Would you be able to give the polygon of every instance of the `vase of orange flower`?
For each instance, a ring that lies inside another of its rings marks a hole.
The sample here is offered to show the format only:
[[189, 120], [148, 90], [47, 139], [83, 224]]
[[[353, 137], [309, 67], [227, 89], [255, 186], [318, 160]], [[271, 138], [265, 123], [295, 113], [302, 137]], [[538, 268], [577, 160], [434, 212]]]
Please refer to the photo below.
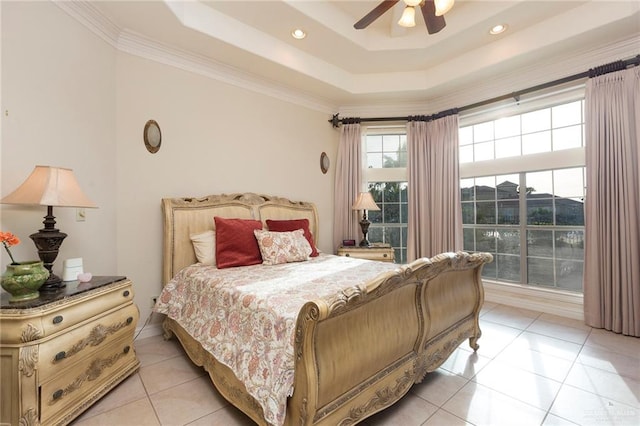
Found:
[[11, 295], [10, 302], [19, 302], [34, 299], [39, 297], [39, 289], [49, 276], [49, 272], [44, 266], [42, 261], [38, 261], [16, 262], [9, 248], [20, 243], [20, 241], [14, 234], [7, 232], [0, 232], [0, 241], [11, 259], [11, 263], [7, 265], [7, 268], [0, 281], [1, 287]]

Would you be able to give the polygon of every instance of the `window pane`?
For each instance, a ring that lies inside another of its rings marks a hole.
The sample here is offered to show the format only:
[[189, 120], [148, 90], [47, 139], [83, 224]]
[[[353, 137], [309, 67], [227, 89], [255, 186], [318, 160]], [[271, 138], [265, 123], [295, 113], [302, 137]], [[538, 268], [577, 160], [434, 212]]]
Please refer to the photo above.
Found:
[[520, 135], [520, 115], [515, 116], [502, 118], [495, 121], [495, 138], [505, 138], [517, 135]]
[[368, 154], [370, 152], [382, 152], [382, 135], [367, 135], [366, 140], [367, 150]]
[[492, 228], [488, 228], [484, 229], [475, 229], [476, 243], [476, 250], [484, 252], [496, 253], [496, 245], [495, 230]]
[[501, 175], [496, 177], [496, 182], [500, 182], [497, 186], [497, 199], [518, 199], [519, 195], [518, 187], [519, 177], [518, 175]]
[[531, 225], [553, 225], [553, 200], [549, 199], [529, 199], [527, 202], [527, 223]]
[[553, 171], [554, 189], [553, 193], [557, 197], [582, 197], [584, 194], [583, 172], [584, 168], [580, 167], [579, 168], [559, 169]]
[[584, 232], [581, 230], [574, 230], [572, 231], [556, 231], [556, 238], [555, 242], [556, 248], [555, 254], [556, 258], [567, 259], [575, 259], [580, 260], [584, 259]]
[[401, 242], [400, 235], [400, 227], [387, 227], [385, 230], [387, 241], [387, 243], [391, 244], [391, 246], [395, 247], [399, 247]]
[[582, 283], [584, 262], [580, 261], [561, 260], [556, 262], [556, 271], [557, 287], [565, 290], [576, 291], [582, 291]]
[[493, 131], [493, 122], [489, 122], [477, 124], [473, 126], [473, 137], [474, 143], [485, 141], [493, 140], [494, 136]]
[[554, 129], [552, 133], [553, 141], [553, 150], [556, 151], [573, 148], [576, 148], [582, 146], [582, 125], [577, 125], [575, 126], [566, 127], [559, 129]]
[[512, 201], [497, 201], [498, 212], [497, 223], [500, 224], [519, 224], [519, 200]]
[[514, 256], [502, 255], [498, 254], [495, 258], [495, 262], [497, 267], [497, 278], [501, 280], [507, 281], [518, 282], [520, 281], [520, 260], [519, 256]]
[[559, 198], [555, 200], [555, 215], [556, 225], [563, 226], [569, 225], [570, 226], [584, 226], [584, 206], [582, 199], [570, 198]]
[[554, 269], [553, 260], [551, 259], [527, 258], [528, 270], [527, 269], [528, 277], [528, 282], [548, 286], [553, 286], [554, 282]]
[[503, 139], [499, 139], [495, 141], [496, 158], [503, 158], [517, 156], [521, 155], [521, 143], [520, 136], [515, 136], [517, 137], [512, 137]]
[[553, 257], [553, 232], [545, 230], [529, 230], [527, 233], [527, 251], [529, 256], [547, 257], [549, 258]]
[[522, 151], [523, 155], [525, 155], [542, 152], [551, 152], [551, 133], [547, 131], [529, 134], [522, 136]]
[[459, 148], [459, 157], [460, 163], [466, 163], [473, 162], [473, 149], [474, 151], [473, 145], [467, 145], [469, 146], [464, 146]]
[[486, 142], [472, 145], [474, 146], [474, 161], [482, 161], [487, 160], [494, 159], [494, 141], [489, 141], [491, 142]]
[[397, 152], [400, 148], [400, 144], [399, 135], [384, 135], [383, 138], [383, 150], [388, 153], [389, 152]]
[[549, 130], [551, 127], [551, 116], [549, 107], [544, 109], [535, 111], [524, 114], [521, 115], [522, 134], [524, 134], [546, 130]]
[[[498, 232], [497, 247], [498, 253], [518, 255], [520, 254], [520, 232], [516, 229], [511, 230], [501, 230]], [[518, 269], [519, 271], [519, 264]]]
[[461, 179], [460, 183], [461, 193], [461, 201], [469, 201], [474, 199], [474, 179]]
[[468, 251], [470, 252], [475, 251], [474, 236], [474, 230], [472, 229], [466, 228], [464, 229], [463, 230], [463, 250]]
[[495, 177], [490, 177], [475, 178], [476, 200], [495, 200], [496, 198]]
[[381, 153], [377, 154], [374, 154], [370, 153], [368, 154], [367, 155], [367, 167], [370, 168], [382, 168], [383, 166], [383, 160], [382, 155]]
[[400, 223], [399, 204], [392, 203], [394, 204], [384, 204], [383, 215], [383, 219], [385, 223]]
[[466, 203], [462, 203], [462, 218], [463, 224], [473, 224], [475, 223], [474, 218], [474, 204], [470, 202], [464, 202]]
[[467, 145], [473, 143], [473, 130], [472, 126], [468, 126], [459, 129], [459, 144], [460, 146]]
[[476, 223], [481, 224], [496, 224], [496, 210], [495, 201], [490, 201], [486, 202], [476, 202]]
[[534, 172], [526, 173], [527, 198], [531, 198], [552, 197], [553, 193], [553, 176], [552, 171], [543, 171], [541, 172]]
[[581, 123], [582, 119], [581, 115], [582, 109], [581, 101], [576, 101], [571, 103], [556, 106], [552, 108], [552, 118], [553, 128], [557, 128]]

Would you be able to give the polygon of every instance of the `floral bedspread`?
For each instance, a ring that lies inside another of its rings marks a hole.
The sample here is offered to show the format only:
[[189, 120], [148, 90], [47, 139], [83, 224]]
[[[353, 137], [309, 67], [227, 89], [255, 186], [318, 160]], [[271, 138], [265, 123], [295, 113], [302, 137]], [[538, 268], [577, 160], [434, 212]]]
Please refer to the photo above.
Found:
[[266, 421], [274, 425], [282, 425], [286, 414], [286, 400], [293, 392], [294, 368], [294, 340], [297, 315], [305, 302], [330, 297], [342, 289], [365, 283], [379, 274], [397, 268], [394, 264], [321, 254], [309, 261], [267, 266], [260, 265], [223, 269], [198, 264], [187, 267], [177, 274], [164, 288], [154, 309], [176, 321], [209, 352], [220, 362], [228, 366], [245, 385], [248, 391], [262, 406]]

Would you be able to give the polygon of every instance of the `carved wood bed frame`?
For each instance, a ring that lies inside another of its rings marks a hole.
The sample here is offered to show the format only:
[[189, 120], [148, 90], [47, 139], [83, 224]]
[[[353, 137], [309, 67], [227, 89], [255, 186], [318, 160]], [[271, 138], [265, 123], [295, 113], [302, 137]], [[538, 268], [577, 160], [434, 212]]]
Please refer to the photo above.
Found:
[[[484, 297], [481, 274], [483, 264], [493, 261], [490, 253], [442, 253], [430, 259], [423, 258], [384, 274], [362, 286], [354, 287], [336, 294], [330, 304], [323, 301], [308, 302], [302, 307], [297, 320], [295, 340], [295, 367], [294, 394], [288, 399], [285, 425], [348, 425], [356, 423], [396, 402], [428, 373], [438, 368], [465, 339], [469, 339], [470, 346], [476, 351], [481, 333], [478, 320]], [[243, 194], [215, 195], [202, 198], [168, 198], [162, 200], [164, 218], [163, 267], [163, 284], [167, 283], [182, 268], [196, 262], [189, 235], [213, 228], [213, 216], [253, 219], [309, 219], [311, 232], [316, 240], [318, 233], [318, 213], [312, 203], [293, 202], [283, 198], [247, 193]], [[217, 388], [225, 398], [259, 424], [266, 424], [261, 407], [229, 369], [215, 359], [175, 321], [168, 318], [163, 323], [166, 338], [176, 336], [193, 362], [206, 370]]]

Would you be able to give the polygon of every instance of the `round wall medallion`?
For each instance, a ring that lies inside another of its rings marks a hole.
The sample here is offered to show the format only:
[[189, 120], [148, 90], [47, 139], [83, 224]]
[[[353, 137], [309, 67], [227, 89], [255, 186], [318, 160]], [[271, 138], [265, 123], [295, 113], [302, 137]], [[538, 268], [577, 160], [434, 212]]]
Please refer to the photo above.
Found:
[[151, 153], [155, 153], [159, 151], [161, 144], [161, 132], [160, 128], [158, 124], [155, 120], [148, 120], [144, 127], [143, 136], [145, 146], [147, 150]]
[[330, 164], [330, 160], [325, 152], [322, 152], [320, 158], [320, 167], [323, 174], [326, 174], [329, 169]]

